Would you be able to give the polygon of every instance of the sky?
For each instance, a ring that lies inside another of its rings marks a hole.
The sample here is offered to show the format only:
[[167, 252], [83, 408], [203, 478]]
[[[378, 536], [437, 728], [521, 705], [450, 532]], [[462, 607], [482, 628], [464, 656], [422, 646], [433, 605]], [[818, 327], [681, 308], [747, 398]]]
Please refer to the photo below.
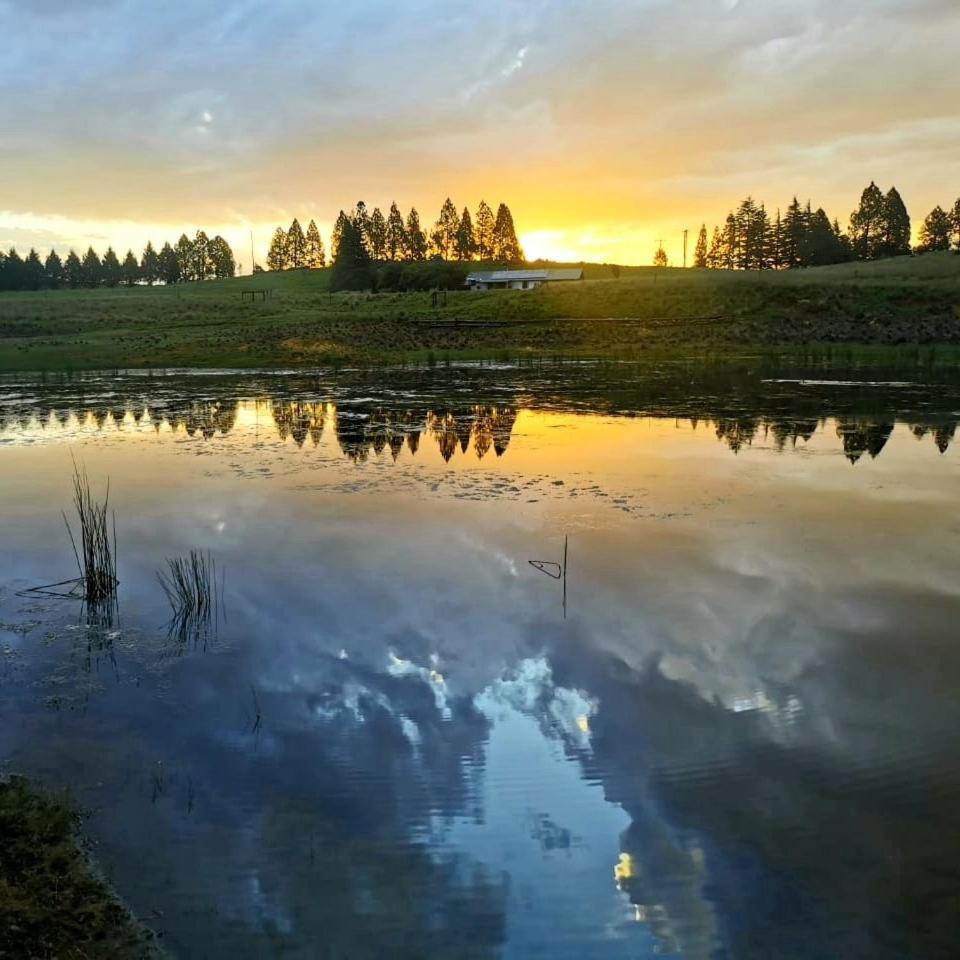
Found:
[[137, 249], [201, 229], [227, 237], [244, 272], [250, 272], [250, 234], [261, 263], [275, 225], [315, 218], [325, 238], [339, 209], [355, 204], [416, 206], [424, 223], [432, 223], [448, 194], [459, 207], [508, 202], [528, 256], [648, 264], [660, 240], [674, 264], [682, 260], [682, 233], [718, 223], [748, 193], [774, 211], [796, 194], [846, 224], [866, 183], [898, 186], [917, 229], [925, 213], [960, 196], [960, 98], [956, 90], [960, 26], [959, 0], [339, 0], [195, 0], [162, 4], [140, 0], [0, 0], [0, 84], [0, 247]]

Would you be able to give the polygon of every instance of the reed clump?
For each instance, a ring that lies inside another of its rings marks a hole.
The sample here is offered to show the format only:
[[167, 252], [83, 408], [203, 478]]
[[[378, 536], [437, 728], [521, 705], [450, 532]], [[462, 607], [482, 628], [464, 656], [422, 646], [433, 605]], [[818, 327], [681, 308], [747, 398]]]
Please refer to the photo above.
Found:
[[184, 617], [205, 620], [212, 616], [217, 602], [215, 560], [210, 552], [191, 550], [188, 556], [167, 559], [167, 569], [158, 571], [157, 576], [176, 617]]
[[80, 576], [78, 580], [83, 592], [83, 598], [90, 604], [98, 605], [115, 598], [118, 584], [116, 573], [116, 531], [115, 514], [109, 510], [110, 487], [108, 479], [106, 492], [102, 501], [95, 500], [85, 468], [79, 465], [73, 460], [74, 473], [73, 478], [74, 501], [79, 527], [77, 538], [64, 511], [63, 515], [77, 563]]

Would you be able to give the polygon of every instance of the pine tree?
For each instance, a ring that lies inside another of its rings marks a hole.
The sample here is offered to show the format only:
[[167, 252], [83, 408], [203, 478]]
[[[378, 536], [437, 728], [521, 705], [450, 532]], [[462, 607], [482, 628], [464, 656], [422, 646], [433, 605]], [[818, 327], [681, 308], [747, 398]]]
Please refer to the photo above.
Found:
[[116, 287], [119, 283], [121, 279], [121, 265], [112, 247], [108, 247], [102, 261], [101, 273], [104, 284], [109, 287]]
[[805, 228], [803, 211], [795, 195], [787, 208], [782, 223], [781, 230], [782, 234], [780, 258], [783, 268], [792, 269], [802, 266], [802, 250], [805, 240]]
[[22, 289], [23, 283], [23, 260], [14, 248], [11, 247], [3, 263], [3, 285], [4, 289], [13, 290], [17, 290]]
[[80, 259], [74, 250], [71, 249], [66, 259], [64, 266], [65, 277], [69, 286], [74, 289], [80, 287], [84, 282], [84, 269]]
[[371, 261], [362, 229], [362, 219], [345, 219], [339, 236], [331, 273], [331, 290], [366, 290], [372, 287], [375, 279]]
[[278, 226], [275, 231], [271, 241], [267, 256], [267, 266], [269, 271], [281, 271], [287, 269], [288, 265], [287, 247], [288, 241], [288, 233]]
[[99, 257], [91, 246], [84, 256], [82, 264], [82, 273], [84, 286], [89, 287], [94, 287], [99, 286], [102, 278], [101, 273], [102, 269], [102, 265]]
[[661, 243], [655, 252], [653, 259], [653, 267], [664, 268], [669, 265], [668, 257]]
[[140, 266], [132, 250], [128, 250], [123, 262], [121, 269], [121, 274], [123, 282], [128, 286], [134, 286], [141, 277]]
[[386, 259], [386, 239], [387, 225], [382, 213], [379, 208], [375, 207], [370, 217], [367, 234], [368, 248], [372, 258], [376, 261], [382, 261]]
[[905, 205], [899, 193], [895, 187], [891, 187], [884, 199], [883, 208], [883, 215], [884, 225], [882, 243], [878, 252], [880, 256], [900, 256], [909, 255], [911, 251], [911, 221]]
[[308, 268], [316, 269], [325, 267], [326, 259], [324, 245], [315, 221], [311, 219], [308, 225], [305, 238], [305, 264]]
[[234, 256], [231, 248], [225, 239], [217, 234], [209, 243], [208, 252], [210, 267], [214, 277], [218, 279], [232, 278], [236, 272], [236, 265]]
[[364, 201], [360, 200], [357, 203], [351, 219], [357, 231], [358, 238], [370, 254], [369, 238], [370, 230], [370, 215], [367, 209]]
[[471, 215], [468, 208], [464, 207], [460, 219], [455, 242], [455, 255], [458, 261], [472, 260], [476, 251], [476, 246]]
[[779, 208], [778, 208], [772, 228], [771, 236], [770, 264], [772, 269], [779, 270], [783, 268], [783, 224]]
[[960, 253], [960, 197], [955, 202], [951, 210], [950, 215], [951, 222], [954, 240], [954, 245], [957, 252]]
[[159, 258], [151, 242], [148, 242], [143, 251], [140, 263], [141, 276], [150, 287], [159, 279], [160, 273]]
[[[166, 284], [174, 284], [183, 279], [181, 269], [181, 260], [177, 250], [173, 248], [169, 242], [165, 242], [158, 256], [158, 277]], [[182, 236], [180, 240], [186, 240], [186, 236]]]
[[460, 225], [459, 215], [449, 196], [443, 203], [440, 214], [431, 234], [431, 246], [434, 252], [446, 261], [452, 259], [455, 253], [457, 237]]
[[287, 232], [286, 241], [286, 252], [285, 269], [299, 269], [306, 265], [306, 241], [300, 224], [297, 218], [294, 218]]
[[505, 203], [501, 203], [498, 208], [494, 226], [493, 239], [493, 259], [505, 263], [518, 264], [524, 261], [524, 254], [517, 237], [511, 212]]
[[175, 248], [178, 261], [178, 279], [182, 281], [187, 281], [195, 279], [194, 272], [193, 251], [192, 244], [186, 234], [182, 234], [178, 240]]
[[51, 250], [46, 259], [44, 266], [44, 285], [51, 289], [57, 289], [63, 284], [65, 275], [62, 261], [55, 250]]
[[209, 239], [204, 231], [198, 229], [192, 244], [192, 256], [193, 266], [192, 271], [194, 278], [203, 281], [212, 273], [209, 248]]
[[339, 251], [341, 243], [349, 222], [343, 210], [340, 210], [337, 218], [334, 224], [331, 237], [331, 263], [335, 262], [339, 256]]
[[477, 257], [481, 260], [491, 260], [494, 256], [494, 242], [495, 220], [492, 209], [481, 199], [476, 215], [474, 227], [474, 235]]
[[715, 226], [713, 230], [709, 251], [707, 255], [707, 266], [711, 269], [722, 269], [725, 261], [723, 235], [719, 227]]
[[36, 250], [31, 248], [27, 256], [24, 260], [21, 276], [21, 289], [34, 290], [38, 290], [43, 285], [44, 275], [44, 269], [43, 264]]
[[951, 243], [952, 225], [950, 215], [938, 205], [928, 214], [923, 223], [920, 231], [918, 252], [928, 252], [949, 250]]
[[854, 254], [858, 260], [869, 260], [876, 259], [883, 245], [886, 228], [886, 216], [884, 195], [872, 180], [870, 185], [863, 190], [859, 206], [850, 216], [850, 237]]
[[693, 265], [694, 267], [703, 269], [707, 267], [708, 250], [707, 229], [705, 224], [702, 224], [695, 247]]
[[387, 259], [394, 261], [402, 259], [406, 245], [406, 232], [403, 219], [395, 201], [390, 208], [386, 226], [385, 251]]
[[406, 238], [405, 259], [412, 261], [422, 261], [426, 259], [427, 251], [427, 242], [426, 237], [420, 225], [419, 216], [415, 208], [411, 208], [407, 218], [405, 230]]

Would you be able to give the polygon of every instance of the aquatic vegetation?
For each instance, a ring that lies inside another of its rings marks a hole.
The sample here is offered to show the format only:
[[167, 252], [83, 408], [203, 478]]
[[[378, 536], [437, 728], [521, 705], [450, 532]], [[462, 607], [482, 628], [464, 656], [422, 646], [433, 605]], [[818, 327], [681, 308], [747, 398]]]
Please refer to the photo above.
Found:
[[75, 536], [65, 512], [63, 514], [80, 574], [79, 583], [82, 588], [84, 600], [92, 604], [101, 604], [115, 597], [118, 581], [116, 574], [116, 533], [115, 514], [109, 513], [109, 479], [103, 502], [95, 501], [85, 468], [73, 461], [74, 504], [77, 512], [79, 525], [79, 541]]
[[157, 576], [173, 612], [168, 629], [168, 635], [182, 644], [191, 641], [198, 644], [206, 639], [216, 625], [220, 607], [220, 598], [218, 593], [216, 563], [211, 553], [192, 550], [186, 557], [167, 558], [167, 569], [158, 571]]

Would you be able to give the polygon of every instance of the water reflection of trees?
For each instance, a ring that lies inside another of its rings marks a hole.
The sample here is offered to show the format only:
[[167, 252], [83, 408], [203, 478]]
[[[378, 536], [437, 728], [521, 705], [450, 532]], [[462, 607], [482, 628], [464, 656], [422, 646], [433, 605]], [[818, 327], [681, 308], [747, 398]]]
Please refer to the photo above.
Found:
[[316, 447], [332, 424], [341, 453], [359, 463], [388, 452], [392, 460], [417, 455], [425, 436], [446, 463], [464, 457], [481, 460], [506, 453], [520, 409], [557, 412], [593, 412], [611, 415], [669, 417], [688, 421], [694, 431], [703, 425], [735, 454], [760, 443], [780, 451], [797, 448], [825, 429], [836, 433], [840, 448], [852, 463], [881, 454], [897, 422], [906, 423], [915, 435], [945, 454], [956, 436], [956, 415], [936, 414], [936, 409], [957, 409], [949, 394], [925, 397], [919, 389], [904, 402], [893, 393], [872, 393], [837, 387], [820, 396], [815, 390], [779, 386], [775, 392], [692, 397], [689, 379], [675, 385], [606, 380], [587, 369], [580, 379], [558, 385], [550, 381], [533, 390], [518, 371], [503, 371], [513, 382], [478, 382], [474, 391], [452, 378], [427, 390], [417, 379], [420, 389], [390, 390], [396, 371], [355, 381], [348, 378], [323, 388], [295, 377], [225, 377], [199, 391], [188, 381], [163, 382], [154, 392], [92, 391], [88, 395], [74, 384], [46, 384], [5, 407], [0, 427], [7, 434], [75, 429], [120, 430], [164, 429], [208, 440], [229, 434], [235, 427], [242, 398], [254, 398], [281, 440]]

